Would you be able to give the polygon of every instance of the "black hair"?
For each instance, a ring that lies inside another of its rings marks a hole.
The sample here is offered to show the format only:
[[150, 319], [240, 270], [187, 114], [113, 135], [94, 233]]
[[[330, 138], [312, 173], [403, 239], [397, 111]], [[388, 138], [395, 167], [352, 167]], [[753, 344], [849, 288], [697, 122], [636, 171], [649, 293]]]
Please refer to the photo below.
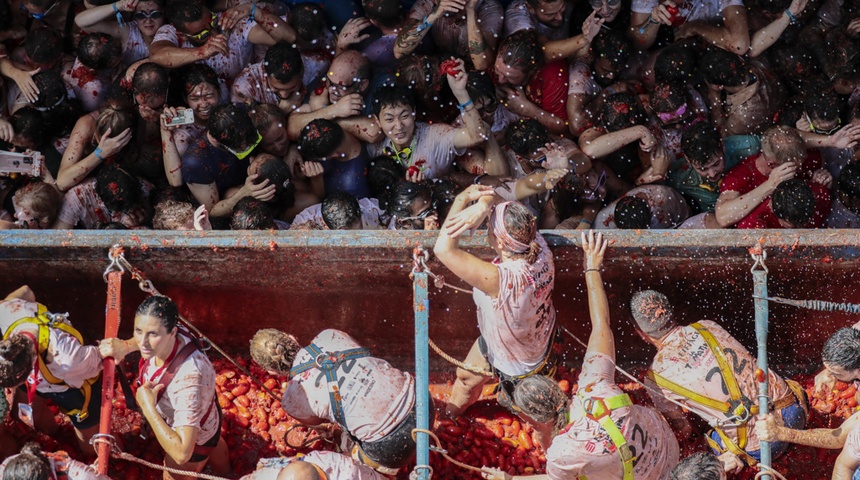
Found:
[[59, 73], [53, 70], [44, 70], [37, 73], [32, 76], [34, 82], [39, 90], [38, 99], [33, 104], [33, 106], [42, 109], [46, 109], [49, 111], [54, 109], [67, 98], [67, 92], [65, 83]]
[[402, 18], [402, 6], [400, 0], [361, 0], [362, 8], [367, 18], [376, 22], [386, 28], [394, 28], [400, 25]]
[[466, 88], [470, 98], [474, 102], [483, 101], [483, 107], [487, 109], [493, 109], [498, 103], [495, 87], [491, 78], [486, 72], [480, 71], [472, 71], [468, 73], [468, 78]]
[[282, 158], [274, 156], [269, 156], [260, 162], [257, 172], [257, 184], [269, 179], [269, 184], [275, 186], [275, 197], [269, 202], [278, 205], [279, 209], [291, 208], [295, 202], [295, 186], [291, 178], [290, 168]]
[[130, 212], [142, 206], [143, 200], [140, 181], [117, 165], [106, 165], [100, 169], [96, 179], [96, 193], [108, 209], [113, 212]]
[[459, 194], [461, 190], [456, 183], [448, 179], [442, 178], [432, 179], [431, 187], [432, 193], [432, 202], [437, 214], [439, 225], [443, 224], [457, 195]]
[[194, 63], [182, 68], [179, 75], [182, 79], [183, 87], [182, 91], [184, 96], [190, 95], [195, 87], [202, 84], [208, 84], [212, 86], [220, 93], [220, 87], [219, 78], [214, 70], [208, 65], [204, 63]]
[[404, 178], [406, 170], [402, 164], [390, 157], [382, 155], [374, 158], [370, 160], [369, 165], [367, 179], [370, 190], [373, 197], [378, 199], [381, 210], [387, 210], [388, 198], [395, 184], [400, 180]]
[[698, 50], [682, 44], [674, 44], [662, 50], [656, 57], [654, 68], [655, 81], [659, 83], [666, 82], [678, 82], [687, 83], [692, 80], [696, 69], [696, 61]]
[[[132, 89], [134, 94], [166, 95], [169, 84], [169, 71], [160, 65], [151, 62], [147, 62], [139, 66], [135, 72], [132, 81]], [[180, 2], [171, 2], [174, 3], [182, 3]]]
[[349, 229], [356, 221], [360, 221], [361, 217], [361, 211], [359, 202], [354, 196], [344, 192], [337, 192], [326, 196], [321, 205], [321, 212], [323, 220], [327, 227], [332, 230], [342, 230]]
[[26, 36], [24, 50], [28, 58], [33, 62], [41, 64], [53, 64], [59, 59], [63, 52], [63, 37], [56, 31], [48, 27], [44, 27], [30, 31]]
[[125, 81], [124, 77], [121, 75], [112, 81], [108, 88], [102, 108], [111, 108], [117, 110], [135, 110], [134, 101], [129, 83]]
[[289, 19], [290, 26], [295, 30], [297, 41], [307, 45], [316, 40], [324, 38], [325, 29], [327, 28], [325, 16], [320, 5], [316, 3], [306, 2], [301, 2], [293, 5], [290, 10]]
[[424, 95], [429, 95], [432, 91], [433, 96], [438, 96], [442, 93], [441, 85], [447, 82], [440, 69], [442, 58], [434, 55], [410, 55], [401, 61], [397, 70], [395, 84], [404, 87], [409, 88], [416, 99], [420, 101]]
[[9, 2], [0, 2], [0, 30], [10, 30], [13, 26], [13, 18]]
[[546, 128], [536, 120], [528, 118], [510, 124], [505, 132], [505, 140], [508, 146], [514, 153], [527, 158], [534, 154], [539, 148], [544, 148], [546, 144], [553, 141]]
[[716, 456], [711, 452], [697, 452], [684, 459], [673, 468], [670, 474], [670, 480], [719, 480], [722, 476], [723, 468], [722, 464]]
[[502, 58], [505, 65], [511, 68], [517, 68], [525, 72], [527, 76], [542, 65], [544, 56], [535, 31], [528, 28], [528, 30], [520, 30], [503, 39], [498, 48], [497, 58]]
[[774, 215], [778, 218], [791, 224], [793, 228], [805, 228], [809, 224], [813, 217], [815, 212], [815, 198], [812, 190], [808, 184], [802, 180], [796, 178], [784, 181], [777, 186], [772, 195], [771, 199], [771, 203]]
[[319, 118], [311, 121], [301, 130], [298, 143], [298, 148], [305, 160], [310, 161], [327, 157], [333, 154], [344, 139], [345, 135], [344, 131], [336, 122], [326, 119]]
[[804, 100], [804, 109], [811, 119], [830, 121], [835, 121], [839, 119], [843, 106], [843, 102], [835, 92], [829, 91], [818, 90], [807, 95]]
[[648, 203], [643, 199], [634, 195], [630, 195], [620, 198], [614, 210], [614, 222], [619, 229], [647, 229], [650, 227], [652, 214]]
[[8, 462], [3, 473], [3, 480], [48, 480], [55, 478], [53, 470], [49, 461], [42, 451], [38, 443], [31, 442], [24, 445], [19, 455], [13, 456]]
[[557, 430], [563, 428], [568, 416], [564, 414], [570, 401], [554, 380], [542, 375], [532, 375], [517, 383], [513, 393], [513, 401], [515, 405], [536, 422], [544, 424], [552, 424]]
[[0, 341], [0, 388], [14, 388], [20, 385], [25, 381], [33, 366], [35, 359], [35, 353], [33, 340], [26, 336], [21, 334], [15, 334], [7, 339]]
[[44, 117], [41, 112], [30, 106], [26, 106], [19, 109], [10, 117], [9, 121], [14, 132], [35, 144], [40, 146], [44, 144], [48, 132], [46, 131]]
[[839, 175], [837, 185], [837, 193], [840, 195], [844, 195], [851, 199], [855, 199], [860, 198], [860, 162], [850, 162], [843, 167]]
[[180, 322], [180, 316], [177, 305], [168, 297], [161, 295], [152, 295], [144, 300], [137, 309], [136, 316], [150, 316], [158, 319], [161, 325], [163, 325], [169, 334]]
[[262, 230], [275, 229], [276, 225], [274, 221], [274, 213], [266, 203], [249, 196], [247, 196], [238, 201], [233, 209], [230, 224], [231, 230]]
[[168, 20], [175, 26], [196, 22], [203, 18], [206, 8], [203, 3], [198, 0], [184, 0], [182, 1], [172, 1], [166, 2], [166, 15]]
[[118, 63], [122, 56], [122, 45], [118, 39], [108, 34], [102, 33], [89, 33], [81, 38], [78, 44], [77, 51], [78, 58], [83, 65], [95, 70], [102, 70], [113, 67]]
[[613, 71], [620, 71], [627, 67], [627, 64], [630, 57], [631, 48], [631, 44], [625, 35], [615, 30], [611, 30], [601, 29], [591, 44], [591, 49], [594, 54], [595, 59], [604, 58], [608, 60]]
[[745, 85], [748, 82], [750, 74], [744, 59], [736, 54], [727, 51], [720, 48], [712, 48], [699, 58], [699, 68], [705, 80], [711, 84], [721, 86], [733, 87]]
[[[677, 111], [683, 105], [687, 103], [687, 90], [684, 84], [677, 82], [658, 82], [652, 90], [649, 96], [649, 101], [653, 111], [659, 113], [668, 113]], [[687, 112], [692, 111], [694, 107], [688, 104]]]
[[614, 132], [638, 125], [645, 125], [647, 120], [647, 116], [637, 97], [629, 93], [617, 93], [608, 97], [604, 103], [601, 110], [601, 122], [607, 132]]
[[820, 75], [820, 70], [811, 49], [804, 45], [778, 45], [768, 50], [770, 61], [775, 73], [785, 80], [796, 89], [800, 83], [803, 83], [812, 78]]
[[838, 330], [827, 340], [822, 351], [822, 358], [824, 363], [834, 365], [842, 368], [846, 370], [853, 370], [860, 369], [860, 330], [848, 327]]
[[256, 129], [260, 132], [266, 131], [272, 124], [279, 124], [283, 126], [287, 126], [287, 115], [275, 105], [271, 104], [255, 104], [249, 112], [249, 114], [253, 122]]
[[580, 198], [584, 192], [583, 183], [579, 176], [574, 172], [568, 172], [556, 185], [550, 192], [550, 199], [552, 200], [558, 219], [562, 221], [570, 217], [574, 214]]
[[238, 152], [245, 151], [257, 141], [258, 133], [245, 107], [240, 105], [232, 104], [227, 104], [214, 107], [207, 123], [209, 134], [221, 145]]
[[415, 100], [411, 91], [407, 88], [400, 86], [383, 86], [377, 90], [374, 100], [374, 104], [372, 108], [372, 113], [377, 116], [380, 115], [382, 108], [388, 107], [405, 106], [409, 106], [414, 112], [416, 107]]
[[295, 78], [301, 79], [303, 74], [303, 63], [300, 52], [292, 44], [282, 41], [270, 47], [266, 53], [263, 64], [266, 75], [271, 76], [281, 83], [287, 83], [291, 81]]
[[721, 138], [718, 131], [710, 124], [706, 122], [700, 122], [695, 125], [685, 130], [682, 134], [681, 143], [682, 151], [692, 165], [699, 167], [705, 166], [711, 162], [715, 156], [723, 153], [723, 147]]
[[[432, 192], [427, 183], [415, 183], [404, 180], [402, 180], [395, 184], [388, 198], [387, 210], [390, 216], [400, 218], [405, 218], [414, 216], [411, 210], [414, 201], [418, 198], [425, 198], [432, 201]], [[423, 226], [417, 228], [417, 222], [412, 222], [416, 224], [416, 228], [423, 229]]]

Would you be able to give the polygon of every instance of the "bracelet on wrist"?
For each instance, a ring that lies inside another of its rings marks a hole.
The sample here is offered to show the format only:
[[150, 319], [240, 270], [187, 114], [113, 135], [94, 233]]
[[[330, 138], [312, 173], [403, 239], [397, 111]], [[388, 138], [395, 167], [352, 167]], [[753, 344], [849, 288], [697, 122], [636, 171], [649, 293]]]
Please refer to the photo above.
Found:
[[473, 184], [480, 184], [481, 179], [489, 175], [488, 173], [484, 173], [475, 177], [473, 181]]
[[462, 104], [459, 104], [457, 108], [462, 112], [465, 112], [467, 108], [471, 105], [473, 105], [473, 102], [470, 98], [468, 101]]
[[592, 225], [593, 227], [594, 222], [589, 220], [585, 218], [581, 218], [578, 223], [582, 223], [586, 224], [591, 227]]
[[797, 24], [798, 22], [797, 18], [791, 13], [789, 9], [787, 9], [783, 12], [788, 16], [791, 25]]
[[583, 273], [595, 272], [600, 273], [600, 270], [598, 269], [587, 269], [583, 271], [585, 272]]
[[103, 151], [102, 151], [101, 147], [97, 147], [93, 152], [93, 156], [94, 154], [99, 160], [104, 161], [104, 159], [102, 155]]
[[252, 3], [252, 8], [249, 16], [247, 20], [247, 23], [251, 23], [255, 21], [255, 17], [257, 6], [255, 2], [253, 5]]
[[125, 23], [123, 19], [122, 13], [117, 6], [118, 1], [111, 4], [116, 17], [118, 23], [120, 27], [124, 27]]

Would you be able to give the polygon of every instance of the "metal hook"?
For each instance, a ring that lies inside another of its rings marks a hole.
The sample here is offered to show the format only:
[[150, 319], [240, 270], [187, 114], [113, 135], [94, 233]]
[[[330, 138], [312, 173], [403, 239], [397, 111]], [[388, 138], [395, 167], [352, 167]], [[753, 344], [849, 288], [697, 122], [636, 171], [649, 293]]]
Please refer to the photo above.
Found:
[[108, 256], [110, 263], [103, 273], [103, 280], [107, 283], [107, 278], [108, 274], [114, 271], [118, 271], [125, 274], [125, 269], [123, 265], [124, 257], [124, 253], [122, 247], [118, 245], [115, 245], [109, 249]]
[[765, 264], [765, 260], [767, 259], [767, 251], [761, 248], [761, 253], [751, 253], [751, 257], [753, 258], [754, 262], [750, 272], [755, 272], [758, 266], [766, 273], [768, 273], [768, 269]]

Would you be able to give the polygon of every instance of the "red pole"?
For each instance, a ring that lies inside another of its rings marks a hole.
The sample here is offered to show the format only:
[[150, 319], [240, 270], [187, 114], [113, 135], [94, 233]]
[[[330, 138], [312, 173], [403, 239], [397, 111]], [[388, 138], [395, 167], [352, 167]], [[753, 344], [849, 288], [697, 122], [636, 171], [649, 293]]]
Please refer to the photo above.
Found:
[[[111, 271], [107, 277], [108, 286], [107, 293], [105, 333], [104, 338], [117, 338], [120, 319], [122, 271]], [[115, 374], [115, 362], [113, 358], [104, 358], [102, 378], [102, 399], [100, 415], [100, 434], [111, 434], [112, 402], [114, 398]], [[107, 475], [111, 448], [110, 444], [103, 442], [99, 442], [97, 447], [98, 461], [98, 473]]]

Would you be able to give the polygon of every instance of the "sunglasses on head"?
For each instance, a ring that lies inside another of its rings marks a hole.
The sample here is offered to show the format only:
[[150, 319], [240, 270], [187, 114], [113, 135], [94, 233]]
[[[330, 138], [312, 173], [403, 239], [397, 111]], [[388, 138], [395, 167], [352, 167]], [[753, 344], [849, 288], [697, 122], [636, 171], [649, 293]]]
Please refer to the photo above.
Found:
[[55, 1], [50, 7], [41, 14], [37, 14], [33, 13], [26, 9], [23, 3], [21, 5], [21, 9], [26, 12], [32, 18], [36, 20], [41, 20], [50, 13], [49, 12], [59, 4], [59, 0]]
[[199, 32], [195, 34], [187, 34], [186, 37], [199, 41], [204, 41], [210, 36], [212, 32], [216, 30], [216, 17], [213, 13], [211, 20], [209, 28], [204, 29]]
[[606, 174], [604, 170], [598, 179], [597, 183], [594, 188], [589, 188], [587, 180], [583, 189], [583, 193], [580, 198], [587, 201], [592, 201], [599, 200], [600, 196], [599, 192], [600, 188], [604, 186], [606, 182]]
[[139, 11], [134, 13], [133, 18], [135, 20], [142, 21], [148, 19], [157, 20], [163, 18], [164, 14], [161, 10], [154, 10], [149, 12]]
[[826, 130], [815, 127], [811, 119], [808, 114], [805, 114], [806, 118], [809, 123], [810, 127], [809, 127], [811, 132], [820, 134], [829, 135], [837, 131], [841, 126], [841, 118], [837, 118], [837, 123], [833, 128]]
[[256, 141], [248, 148], [242, 152], [238, 152], [233, 150], [225, 145], [222, 145], [225, 149], [234, 155], [240, 160], [245, 158], [250, 155], [250, 153], [262, 142], [262, 136], [258, 131]]

